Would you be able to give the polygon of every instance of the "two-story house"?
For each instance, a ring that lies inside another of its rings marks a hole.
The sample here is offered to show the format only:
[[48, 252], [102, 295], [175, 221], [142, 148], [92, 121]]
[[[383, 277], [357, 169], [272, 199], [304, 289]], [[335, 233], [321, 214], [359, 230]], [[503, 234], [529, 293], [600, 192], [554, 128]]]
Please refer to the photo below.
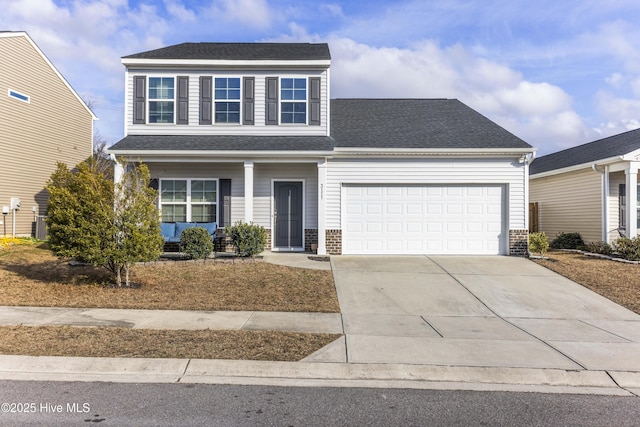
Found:
[[[57, 162], [65, 163], [71, 168], [90, 157], [93, 151], [93, 121], [97, 118], [70, 85], [28, 35], [24, 32], [0, 32], [0, 143], [2, 164], [0, 168], [0, 205], [4, 211], [1, 217], [0, 233], [9, 235], [30, 236], [35, 232], [35, 216], [45, 214], [49, 195], [44, 190], [46, 182], [55, 170]], [[21, 208], [15, 210], [19, 199]]]
[[[163, 221], [217, 221], [220, 227], [240, 221], [260, 224], [269, 230], [268, 248], [273, 251], [308, 250], [315, 243], [319, 254], [526, 254], [527, 190], [528, 162], [534, 150], [528, 144], [455, 99], [330, 99], [330, 52], [327, 44], [289, 43], [186, 43], [122, 57], [125, 71], [125, 137], [108, 150], [115, 159], [147, 163], [160, 191], [159, 206]], [[402, 76], [390, 76], [390, 83]]]

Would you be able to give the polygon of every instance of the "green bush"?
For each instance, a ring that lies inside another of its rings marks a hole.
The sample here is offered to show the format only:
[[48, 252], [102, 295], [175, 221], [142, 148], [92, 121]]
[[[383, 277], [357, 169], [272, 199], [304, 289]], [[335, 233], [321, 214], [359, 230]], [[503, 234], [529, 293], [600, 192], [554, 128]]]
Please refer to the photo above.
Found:
[[211, 236], [205, 228], [199, 227], [193, 227], [183, 230], [180, 236], [180, 241], [181, 251], [187, 254], [191, 259], [206, 259], [213, 252], [213, 244]]
[[529, 234], [529, 250], [532, 252], [539, 253], [541, 257], [546, 253], [549, 247], [548, 237], [545, 232], [535, 232]]
[[266, 230], [262, 227], [253, 223], [249, 224], [238, 221], [233, 226], [225, 228], [232, 239], [237, 251], [238, 255], [245, 257], [254, 256], [264, 251], [267, 239]]
[[587, 243], [586, 248], [588, 252], [606, 255], [610, 255], [614, 252], [612, 246], [607, 243], [603, 241], [597, 241], [595, 242], [591, 242]]
[[586, 246], [580, 234], [575, 232], [569, 233], [560, 232], [552, 242], [551, 241], [550, 247], [554, 249], [582, 249]]
[[632, 239], [625, 237], [616, 240], [613, 245], [615, 250], [619, 255], [625, 259], [630, 260], [636, 261], [640, 260], [640, 239], [636, 237]]

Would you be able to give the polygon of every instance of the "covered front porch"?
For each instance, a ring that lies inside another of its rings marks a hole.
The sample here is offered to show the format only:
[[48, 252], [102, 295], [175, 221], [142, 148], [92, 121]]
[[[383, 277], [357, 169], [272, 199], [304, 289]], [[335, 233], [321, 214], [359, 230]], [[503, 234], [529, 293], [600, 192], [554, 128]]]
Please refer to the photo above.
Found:
[[117, 158], [115, 176], [117, 181], [122, 175], [124, 159], [132, 164], [139, 161], [147, 165], [151, 174], [153, 186], [159, 191], [158, 206], [161, 222], [217, 222], [219, 229], [240, 221], [259, 225], [267, 229], [267, 249], [274, 252], [315, 252], [319, 255], [327, 254], [324, 220], [325, 203], [324, 190], [326, 183], [326, 160], [322, 158], [277, 159], [271, 158], [192, 158], [188, 157], [160, 158], [147, 157], [140, 159]]
[[602, 227], [603, 233], [602, 240], [611, 243], [620, 237], [636, 237], [640, 228], [640, 189], [638, 185], [638, 171], [640, 167], [640, 161], [628, 160], [603, 165], [594, 163], [593, 169], [602, 175]]

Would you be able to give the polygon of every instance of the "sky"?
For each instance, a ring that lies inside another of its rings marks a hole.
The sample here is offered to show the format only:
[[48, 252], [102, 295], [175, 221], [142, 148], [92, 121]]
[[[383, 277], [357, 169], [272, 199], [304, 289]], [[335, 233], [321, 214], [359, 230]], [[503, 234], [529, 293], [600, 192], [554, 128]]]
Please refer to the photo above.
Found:
[[640, 127], [640, 9], [639, 0], [335, 0], [0, 0], [0, 31], [26, 31], [99, 118], [94, 127], [99, 139], [111, 145], [124, 136], [124, 75], [123, 56], [184, 42], [328, 42], [331, 53], [331, 98], [457, 98], [538, 149], [539, 156]]

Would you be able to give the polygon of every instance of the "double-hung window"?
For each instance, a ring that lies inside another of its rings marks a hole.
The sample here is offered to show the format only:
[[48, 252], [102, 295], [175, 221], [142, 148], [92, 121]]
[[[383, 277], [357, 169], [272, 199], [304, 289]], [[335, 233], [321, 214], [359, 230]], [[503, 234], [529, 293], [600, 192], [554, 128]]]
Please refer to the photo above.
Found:
[[191, 179], [162, 179], [160, 182], [160, 207], [162, 215], [162, 222], [215, 222], [217, 219], [217, 180]]
[[215, 78], [215, 123], [240, 123], [240, 98], [241, 94], [240, 85], [240, 78]]
[[281, 78], [281, 84], [280, 99], [281, 123], [286, 124], [306, 124], [307, 120], [307, 80], [304, 78]]
[[174, 89], [175, 79], [172, 77], [149, 77], [149, 88], [148, 92], [149, 104], [149, 123], [165, 123], [174, 124], [175, 93]]

